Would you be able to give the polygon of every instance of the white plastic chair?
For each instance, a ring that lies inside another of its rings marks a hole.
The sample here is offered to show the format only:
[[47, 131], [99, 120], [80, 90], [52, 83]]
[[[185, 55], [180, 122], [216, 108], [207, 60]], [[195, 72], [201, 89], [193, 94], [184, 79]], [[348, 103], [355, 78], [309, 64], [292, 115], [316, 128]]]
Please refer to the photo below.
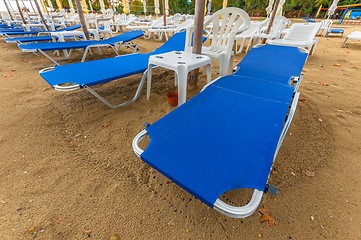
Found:
[[[263, 32], [261, 32], [254, 34], [255, 44], [257, 44], [260, 39], [279, 39], [285, 27], [290, 24], [290, 20], [286, 18], [283, 16], [277, 16], [274, 21], [269, 34], [267, 34]], [[266, 25], [264, 30], [267, 28]]]
[[321, 24], [319, 23], [294, 23], [296, 24], [292, 24], [290, 29], [282, 39], [267, 40], [268, 45], [269, 44], [286, 46], [290, 46], [301, 47], [306, 48], [310, 53], [312, 56], [313, 54], [318, 41], [318, 39], [316, 36], [320, 28]]
[[[94, 38], [95, 39], [99, 41], [101, 37], [106, 39], [106, 35], [109, 34], [111, 38], [113, 35], [111, 27], [112, 19], [114, 15], [114, 13], [112, 9], [106, 9], [103, 14], [99, 17], [94, 19], [94, 17], [87, 18], [88, 25], [88, 29], [89, 33], [93, 34]], [[95, 25], [95, 28], [90, 28], [90, 23], [92, 23], [92, 21]]]
[[166, 20], [167, 23], [166, 26], [164, 26], [164, 22], [163, 17], [161, 17], [154, 21], [153, 21], [151, 25], [129, 26], [126, 27], [127, 29], [132, 30], [141, 30], [145, 31], [144, 38], [147, 39], [151, 38], [151, 35], [148, 30], [151, 29], [157, 29], [161, 28], [168, 26], [168, 27], [172, 27], [174, 25], [168, 25], [169, 23], [172, 19], [172, 17], [167, 17]]
[[169, 27], [161, 28], [163, 27], [156, 28], [152, 28], [148, 30], [149, 34], [154, 37], [155, 41], [159, 41], [163, 40], [163, 35], [167, 41], [169, 37], [169, 36], [175, 33], [186, 29], [194, 25], [194, 21], [193, 19], [189, 19], [180, 24], [176, 27]]
[[333, 22], [333, 21], [329, 19], [324, 19], [326, 20], [323, 20], [319, 23], [321, 24], [319, 32], [320, 35], [325, 36], [330, 28], [331, 28], [331, 26]]
[[[220, 76], [223, 76], [231, 72], [233, 60], [233, 52], [232, 50], [236, 34], [244, 31], [248, 29], [250, 25], [250, 19], [247, 13], [242, 9], [233, 7], [229, 7], [220, 10], [216, 12], [204, 22], [203, 28], [207, 28], [208, 25], [212, 24], [213, 26], [211, 31], [212, 37], [211, 45], [209, 47], [203, 46], [201, 53], [207, 55], [213, 59], [217, 59], [219, 63], [220, 67]], [[191, 50], [192, 34], [187, 34], [186, 48], [187, 52]], [[193, 28], [190, 28], [190, 33], [193, 32]]]
[[253, 40], [254, 35], [259, 32], [262, 27], [263, 27], [268, 23], [269, 19], [267, 19], [261, 22], [251, 22], [250, 27], [245, 31], [236, 35], [235, 40], [235, 53], [238, 54], [242, 52], [244, 45], [246, 40], [249, 39], [246, 50], [245, 52], [247, 53], [251, 44]]

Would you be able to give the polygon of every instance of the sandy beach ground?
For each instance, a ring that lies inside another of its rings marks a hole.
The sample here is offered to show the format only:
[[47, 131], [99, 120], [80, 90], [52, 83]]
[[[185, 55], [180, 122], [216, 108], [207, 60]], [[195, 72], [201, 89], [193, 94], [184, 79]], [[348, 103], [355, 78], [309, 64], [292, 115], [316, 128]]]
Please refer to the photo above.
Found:
[[[279, 194], [274, 197], [266, 194], [262, 200], [260, 211], [245, 219], [232, 219], [217, 213], [138, 159], [133, 152], [131, 145], [132, 138], [143, 128], [143, 122], [154, 122], [173, 109], [166, 102], [166, 93], [175, 89], [171, 72], [159, 69], [154, 72], [151, 99], [147, 100], [144, 88], [138, 101], [132, 105], [114, 110], [109, 109], [85, 90], [68, 93], [56, 92], [39, 76], [38, 70], [52, 65], [46, 58], [20, 52], [16, 45], [0, 42], [0, 239], [220, 239], [350, 239], [361, 240], [361, 157], [361, 42], [350, 43], [348, 48], [340, 48], [347, 34], [354, 30], [360, 30], [360, 26], [346, 27], [344, 37], [320, 37], [315, 54], [310, 57], [303, 70], [304, 78], [300, 88], [301, 97], [295, 117], [276, 161], [270, 182], [279, 187]], [[115, 103], [131, 97], [139, 82], [140, 74], [119, 81], [115, 81], [94, 88]], [[139, 39], [140, 50], [145, 53], [161, 44], [151, 40]], [[261, 223], [260, 218], [265, 210], [276, 224], [271, 227], [267, 222]], [[241, 201], [240, 192], [236, 191], [225, 195], [232, 202]], [[205, 80], [203, 75], [197, 89], [188, 92], [188, 98], [198, 93]], [[213, 79], [217, 76], [218, 68], [215, 62], [213, 70]], [[79, 52], [68, 62], [80, 60]], [[235, 64], [245, 55], [236, 55]]]

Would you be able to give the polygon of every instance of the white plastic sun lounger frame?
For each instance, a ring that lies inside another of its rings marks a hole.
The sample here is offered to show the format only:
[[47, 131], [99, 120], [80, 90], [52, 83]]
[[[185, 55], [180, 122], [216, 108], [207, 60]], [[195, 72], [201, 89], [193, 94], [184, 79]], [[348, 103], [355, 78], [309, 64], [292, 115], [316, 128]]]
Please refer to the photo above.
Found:
[[354, 40], [359, 41], [361, 40], [361, 32], [359, 31], [355, 31], [353, 32], [352, 32], [348, 35], [347, 36], [341, 47], [343, 48], [346, 47], [350, 40]]
[[[229, 217], [236, 218], [244, 218], [249, 216], [253, 214], [257, 209], [262, 199], [264, 192], [256, 189], [255, 188], [250, 201], [246, 205], [242, 206], [233, 206], [226, 203], [219, 198], [214, 202], [213, 208], [217, 211]], [[290, 109], [288, 113], [287, 119], [284, 124], [277, 146], [273, 159], [273, 163], [277, 155], [291, 123], [296, 109], [299, 97], [299, 92], [295, 92], [293, 98]], [[136, 135], [132, 142], [132, 146], [135, 153], [138, 157], [145, 151], [139, 147], [139, 142], [147, 136], [147, 132], [144, 128], [140, 133]], [[202, 91], [219, 79], [219, 77], [205, 86]]]

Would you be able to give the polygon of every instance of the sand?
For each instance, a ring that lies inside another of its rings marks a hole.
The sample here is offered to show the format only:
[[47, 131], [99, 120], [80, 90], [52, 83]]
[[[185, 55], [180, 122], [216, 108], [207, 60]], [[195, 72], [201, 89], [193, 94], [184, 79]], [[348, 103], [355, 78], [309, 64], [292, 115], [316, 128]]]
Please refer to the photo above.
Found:
[[[47, 59], [19, 51], [15, 45], [0, 42], [0, 158], [0, 239], [212, 239], [361, 239], [361, 164], [360, 160], [361, 148], [361, 95], [361, 42], [350, 43], [348, 48], [339, 48], [346, 37], [321, 37], [315, 53], [304, 66], [304, 79], [300, 87], [301, 97], [295, 117], [276, 161], [270, 182], [280, 188], [277, 196], [265, 195], [261, 204], [261, 212], [266, 211], [276, 223], [272, 227], [266, 222], [261, 223], [261, 213], [257, 212], [245, 219], [232, 219], [224, 216], [211, 209], [141, 161], [133, 152], [131, 145], [132, 138], [143, 128], [144, 121], [152, 123], [173, 109], [166, 102], [166, 93], [175, 89], [171, 72], [159, 69], [154, 74], [151, 100], [146, 100], [145, 88], [135, 104], [115, 110], [109, 109], [86, 91], [63, 93], [54, 90], [39, 77], [38, 70], [52, 65]], [[116, 81], [94, 88], [113, 102], [119, 102], [130, 97], [137, 87], [141, 75], [136, 75], [121, 81]], [[153, 49], [161, 43], [152, 40], [138, 39], [142, 53]], [[225, 198], [233, 202], [241, 201], [240, 191], [227, 193]], [[202, 76], [199, 88], [188, 92], [188, 98], [196, 94], [205, 81]], [[360, 26], [345, 28], [347, 34]], [[218, 69], [214, 63], [213, 78], [217, 76]], [[70, 62], [79, 60], [81, 55], [77, 54]], [[245, 54], [235, 56], [239, 61]]]

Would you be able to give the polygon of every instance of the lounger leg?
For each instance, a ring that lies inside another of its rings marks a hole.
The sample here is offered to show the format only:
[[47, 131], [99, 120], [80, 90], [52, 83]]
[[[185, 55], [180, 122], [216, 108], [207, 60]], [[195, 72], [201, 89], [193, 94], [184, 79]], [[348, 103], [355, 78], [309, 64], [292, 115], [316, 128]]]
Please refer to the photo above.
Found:
[[346, 38], [341, 47], [343, 48], [347, 46], [346, 45], [349, 39], [347, 38]]
[[113, 109], [119, 108], [120, 107], [127, 106], [133, 103], [138, 99], [146, 78], [147, 74], [148, 71], [145, 71], [138, 86], [138, 87], [134, 96], [132, 99], [126, 102], [124, 102], [118, 105], [114, 105], [112, 104], [103, 97], [96, 92], [91, 88], [87, 86], [84, 86], [85, 89], [93, 95], [110, 108]]
[[149, 100], [150, 96], [151, 86], [152, 70], [152, 66], [150, 65], [148, 65], [147, 80], [147, 100]]
[[206, 73], [207, 79], [207, 83], [210, 83], [212, 79], [212, 74], [211, 65], [206, 65], [204, 68]]
[[38, 51], [44, 55], [46, 57], [52, 62], [56, 65], [59, 66], [60, 66], [60, 64], [46, 53], [43, 51], [39, 49]]

